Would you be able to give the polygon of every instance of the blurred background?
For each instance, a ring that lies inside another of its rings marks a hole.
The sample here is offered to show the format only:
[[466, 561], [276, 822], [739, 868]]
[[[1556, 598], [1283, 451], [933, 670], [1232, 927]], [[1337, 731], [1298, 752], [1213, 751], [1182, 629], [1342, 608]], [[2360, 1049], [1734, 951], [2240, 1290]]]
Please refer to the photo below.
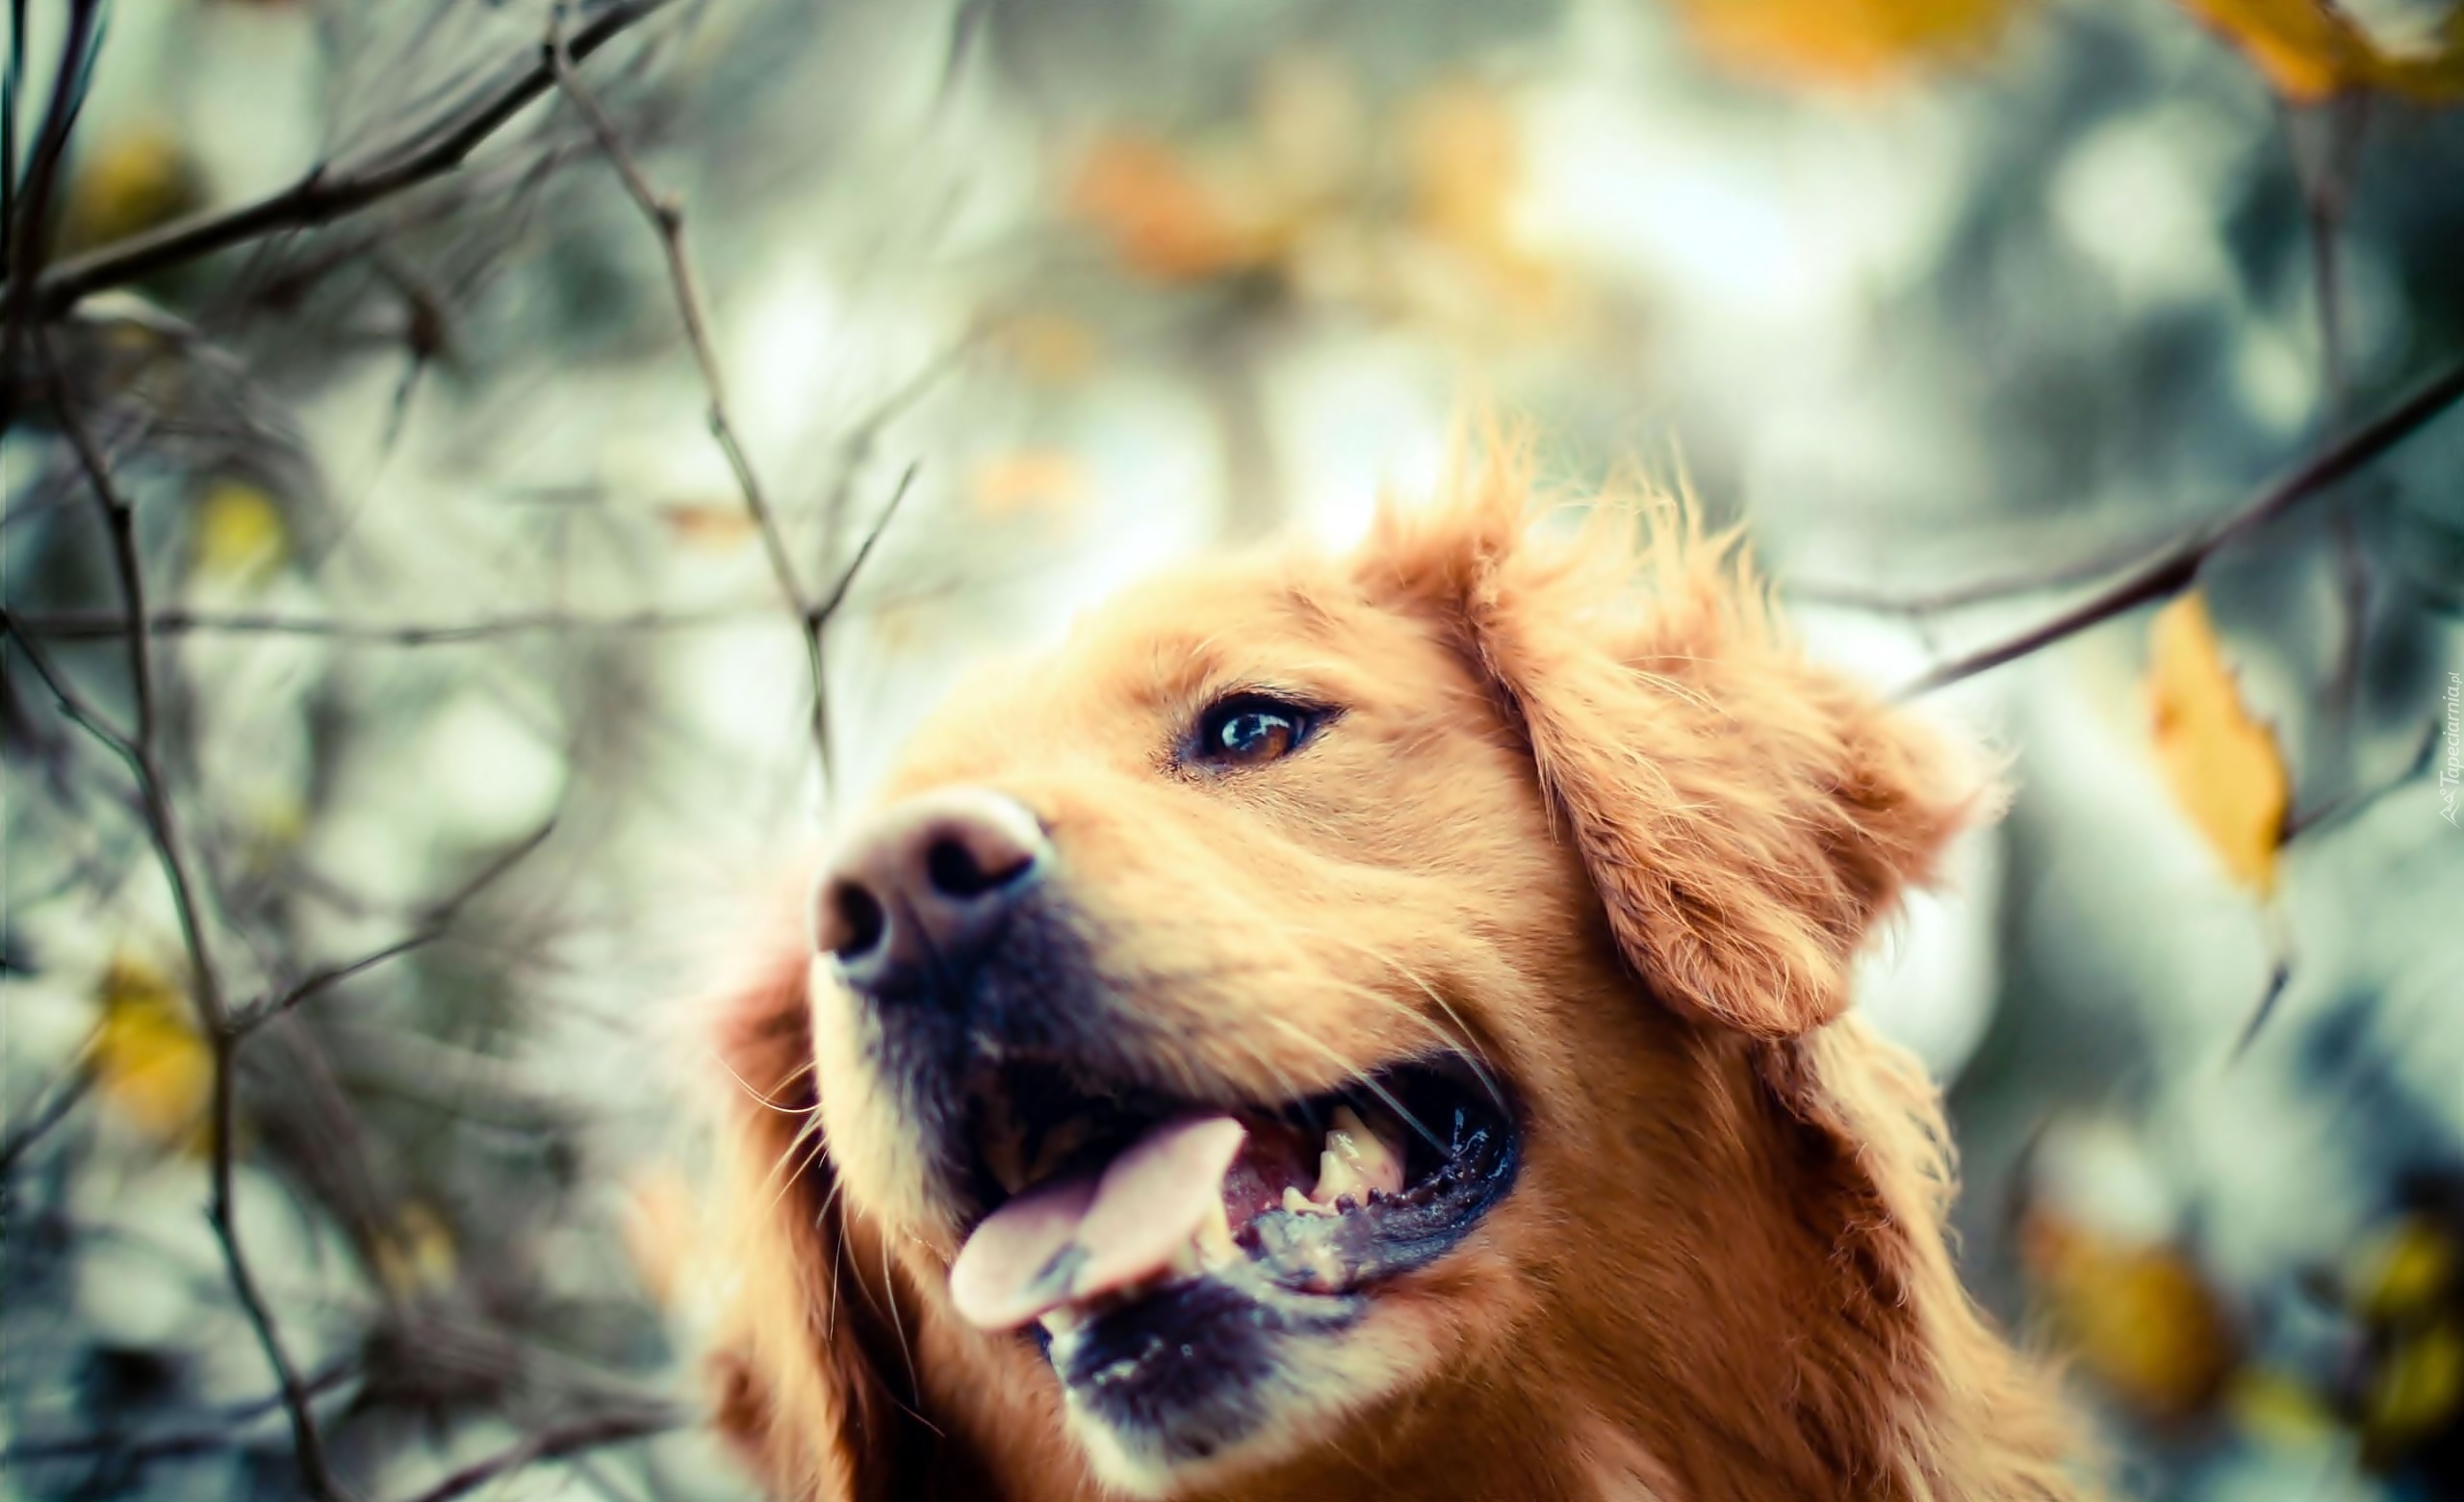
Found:
[[[2464, 16], [2440, 0], [13, 0], [7, 65], [0, 1019], [0, 1492], [28, 1497], [732, 1498], [744, 1490], [694, 1422], [693, 1338], [718, 1273], [692, 1254], [709, 1076], [689, 989], [971, 656], [1048, 636], [1114, 584], [1166, 560], [1297, 528], [1336, 544], [1438, 475], [1454, 417], [1480, 402], [1535, 422], [1551, 479], [1576, 496], [1622, 474], [1690, 485], [1713, 519], [1742, 525], [1812, 648], [1922, 703], [2008, 757], [2015, 805], [1877, 949], [1863, 1002], [1943, 1076], [1964, 1152], [1963, 1258], [1981, 1298], [2070, 1364], [2134, 1496], [2227, 1500], [2464, 1497], [2464, 418], [2395, 404], [2464, 356]], [[2400, 443], [2213, 547], [2213, 527], [2355, 431]], [[2121, 610], [2098, 595], [2188, 537], [2194, 561]], [[1962, 657], [2069, 613], [2082, 628], [1973, 674]]]

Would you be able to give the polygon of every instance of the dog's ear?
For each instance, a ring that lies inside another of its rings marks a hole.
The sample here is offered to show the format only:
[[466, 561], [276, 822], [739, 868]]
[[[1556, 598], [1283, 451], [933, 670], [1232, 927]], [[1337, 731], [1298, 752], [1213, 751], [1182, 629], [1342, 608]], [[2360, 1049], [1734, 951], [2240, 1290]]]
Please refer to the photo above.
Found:
[[917, 1308], [915, 1296], [886, 1284], [898, 1274], [868, 1229], [847, 1210], [823, 1143], [812, 1079], [808, 1013], [809, 945], [782, 937], [741, 984], [724, 990], [710, 1007], [714, 1046], [727, 1074], [720, 1147], [726, 1179], [728, 1265], [742, 1281], [732, 1292], [713, 1345], [714, 1422], [774, 1496], [805, 1502], [883, 1502], [988, 1493], [952, 1487], [953, 1477], [970, 1475], [970, 1459], [922, 1418], [909, 1354], [916, 1342], [897, 1311]]
[[1869, 929], [1988, 796], [1989, 781], [1915, 722], [1797, 654], [1774, 623], [1762, 591], [1729, 543], [1706, 541], [1677, 505], [1595, 505], [1581, 528], [1553, 538], [1532, 504], [1527, 463], [1512, 446], [1496, 446], [1432, 507], [1386, 507], [1355, 564], [1356, 581], [1376, 601], [1427, 617], [1450, 634], [1527, 742], [1551, 814], [1582, 858], [1626, 961], [1669, 1003], [1758, 1038], [1796, 1038], [1847, 1007], [1851, 960]]

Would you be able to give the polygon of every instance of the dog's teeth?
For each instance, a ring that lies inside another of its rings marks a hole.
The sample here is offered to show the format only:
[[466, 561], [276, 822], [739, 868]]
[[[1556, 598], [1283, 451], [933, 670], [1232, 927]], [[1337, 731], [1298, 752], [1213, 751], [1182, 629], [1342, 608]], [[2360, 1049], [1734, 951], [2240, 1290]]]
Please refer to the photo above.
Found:
[[1319, 1182], [1310, 1197], [1321, 1205], [1334, 1205], [1347, 1197], [1356, 1204], [1365, 1202], [1371, 1190], [1390, 1195], [1400, 1191], [1403, 1181], [1402, 1156], [1379, 1134], [1368, 1126], [1349, 1106], [1337, 1106], [1322, 1152]]
[[1168, 1279], [1184, 1280], [1195, 1278], [1211, 1267], [1220, 1266], [1238, 1260], [1242, 1256], [1229, 1229], [1228, 1214], [1219, 1200], [1189, 1240], [1173, 1256], [1165, 1275]]
[[1230, 1230], [1227, 1211], [1219, 1200], [1198, 1229], [1195, 1241], [1201, 1260], [1208, 1265], [1217, 1265], [1238, 1259], [1241, 1256]]
[[1068, 1334], [1084, 1322], [1084, 1316], [1073, 1308], [1063, 1306], [1046, 1311], [1038, 1319], [1050, 1335], [1057, 1338]]
[[1323, 1216], [1329, 1212], [1327, 1207], [1312, 1200], [1296, 1185], [1287, 1185], [1283, 1192], [1282, 1208], [1289, 1213]]

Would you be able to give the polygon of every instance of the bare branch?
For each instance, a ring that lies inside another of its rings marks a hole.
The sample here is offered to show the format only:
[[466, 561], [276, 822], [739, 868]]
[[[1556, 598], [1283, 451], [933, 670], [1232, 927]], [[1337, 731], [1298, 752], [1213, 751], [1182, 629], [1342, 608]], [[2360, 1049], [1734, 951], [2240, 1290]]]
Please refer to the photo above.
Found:
[[[41, 273], [29, 299], [39, 313], [52, 316], [90, 295], [221, 250], [286, 231], [314, 227], [349, 216], [459, 168], [473, 152], [553, 86], [555, 65], [544, 55], [464, 96], [348, 168], [315, 168], [289, 187], [237, 208], [194, 216], [65, 261]], [[627, 30], [668, 5], [671, 0], [612, 0], [573, 34], [568, 46], [574, 60], [587, 58]], [[12, 299], [29, 298], [14, 275], [7, 289]]]
[[342, 981], [433, 942], [445, 935], [463, 908], [542, 844], [555, 829], [553, 818], [493, 859], [458, 888], [426, 909], [417, 928], [405, 937], [349, 962], [321, 968], [279, 994], [262, 999], [235, 1013], [229, 1030], [242, 1036]]
[[[563, 611], [530, 611], [460, 623], [391, 624], [257, 612], [217, 612], [169, 608], [148, 615], [147, 632], [157, 637], [200, 634], [288, 635], [353, 643], [408, 647], [455, 644], [570, 630], [626, 633], [652, 633], [744, 625], [777, 618], [774, 611], [732, 608], [677, 611], [647, 610], [597, 617]], [[16, 629], [36, 636], [65, 641], [115, 639], [127, 634], [127, 619], [112, 612], [20, 613], [14, 617]]]
[[858, 481], [883, 430], [926, 396], [957, 365], [982, 336], [981, 328], [952, 343], [856, 419], [840, 438], [837, 475], [820, 508], [825, 547], [834, 549]]
[[2146, 603], [2170, 596], [2191, 584], [2207, 558], [2224, 546], [2255, 531], [2376, 459], [2464, 397], [2464, 363], [2433, 377], [2375, 420], [2266, 488], [2218, 522], [2197, 531], [2085, 601], [2004, 641], [1939, 664], [1898, 691], [1897, 698], [1912, 698], [2010, 662]]
[[534, 1464], [654, 1436], [680, 1426], [680, 1420], [674, 1414], [663, 1411], [614, 1415], [578, 1422], [535, 1434], [499, 1453], [456, 1471], [419, 1494], [408, 1502], [449, 1502]]
[[1779, 583], [1783, 596], [1789, 601], [1877, 614], [1927, 617], [2030, 595], [2049, 593], [2105, 579], [2136, 563], [2165, 538], [2141, 541], [2035, 572], [1984, 578], [1918, 593], [1892, 593], [1817, 578], [1785, 578]]
[[[0, 318], [5, 318], [5, 329], [0, 329], [0, 434], [13, 426], [18, 409], [20, 353], [38, 312], [31, 292], [49, 246], [51, 208], [59, 167], [65, 154], [99, 46], [99, 0], [69, 0], [65, 34], [50, 99], [29, 155], [24, 194], [11, 203], [9, 220], [0, 228], [7, 246], [10, 279], [0, 291]], [[15, 87], [22, 65], [22, 27], [13, 29], [9, 74], [13, 85], [9, 100], [13, 123]]]
[[[781, 593], [803, 627], [811, 690], [817, 705], [824, 695], [824, 664], [819, 634], [772, 507], [743, 448], [729, 410], [724, 380], [709, 336], [703, 302], [684, 240], [682, 209], [658, 194], [629, 151], [611, 117], [579, 79], [576, 66], [583, 53], [569, 44], [562, 30], [562, 5], [552, 17], [547, 50], [556, 83], [582, 114], [607, 161], [658, 239], [682, 330], [707, 396], [707, 425], [736, 481], [748, 512], [756, 526]], [[828, 749], [819, 735], [816, 713], [816, 749], [827, 772]]]
[[[157, 718], [150, 636], [135, 627], [147, 617], [146, 599], [132, 506], [119, 492], [107, 463], [64, 381], [45, 332], [36, 331], [37, 346], [48, 371], [48, 382], [60, 426], [78, 460], [106, 529], [120, 590], [136, 720], [134, 736], [108, 738], [130, 763], [174, 903], [176, 916], [193, 971], [196, 1004], [207, 1031], [218, 1031], [224, 1020], [224, 1003], [196, 902], [194, 883], [182, 857], [173, 810], [156, 752]], [[60, 696], [64, 684], [47, 671], [45, 680]], [[92, 729], [97, 722], [79, 715]]]
[[133, 738], [106, 731], [100, 720], [82, 709], [29, 637], [17, 634], [21, 647], [68, 713], [122, 756], [136, 779], [149, 834], [168, 884], [191, 970], [191, 990], [211, 1051], [213, 1070], [208, 1213], [223, 1256], [226, 1273], [285, 1398], [303, 1479], [314, 1495], [330, 1502], [348, 1497], [330, 1468], [305, 1386], [280, 1337], [275, 1321], [259, 1289], [233, 1219], [238, 1034], [231, 1029], [220, 979], [196, 902], [196, 887], [183, 856], [173, 808], [157, 752], [153, 675], [141, 559], [136, 545], [133, 510], [119, 490], [63, 376], [44, 330], [34, 330], [61, 428], [74, 450], [109, 532], [120, 584], [138, 725]]

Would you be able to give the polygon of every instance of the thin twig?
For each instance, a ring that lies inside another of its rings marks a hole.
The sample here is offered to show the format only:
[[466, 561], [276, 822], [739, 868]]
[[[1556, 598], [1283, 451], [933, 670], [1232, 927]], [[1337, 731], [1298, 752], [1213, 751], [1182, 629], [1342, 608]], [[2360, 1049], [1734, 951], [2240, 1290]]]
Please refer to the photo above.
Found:
[[83, 1062], [48, 1088], [42, 1102], [21, 1124], [10, 1126], [4, 1142], [0, 1142], [0, 1177], [12, 1172], [19, 1158], [64, 1120], [77, 1103], [91, 1090], [97, 1078], [90, 1065]]
[[2049, 593], [2107, 579], [2143, 558], [2151, 544], [2143, 541], [2034, 572], [1988, 577], [1919, 593], [1891, 593], [1837, 581], [1791, 577], [1782, 579], [1779, 588], [1787, 601], [1879, 614], [1926, 617], [2011, 600], [2027, 595]]
[[2239, 1061], [2246, 1052], [2272, 1017], [2288, 989], [2292, 976], [2290, 960], [2280, 951], [2272, 966], [2268, 983], [2245, 1023], [2227, 1057], [2227, 1066]]
[[2464, 363], [2432, 378], [2373, 422], [2264, 489], [2218, 522], [2202, 528], [2085, 601], [2004, 641], [1938, 665], [1898, 691], [1898, 699], [1913, 697], [2013, 661], [2143, 604], [2172, 595], [2192, 583], [2205, 560], [2225, 545], [2246, 535], [2372, 462], [2464, 397]]
[[[824, 637], [830, 623], [846, 601], [858, 578], [908, 496], [917, 473], [918, 465], [911, 461], [825, 601], [808, 611], [804, 625], [816, 660], [823, 658]], [[831, 721], [826, 677], [816, 677], [814, 686], [812, 733], [820, 759], [826, 788], [830, 787], [832, 770]]]
[[824, 548], [834, 555], [858, 482], [867, 465], [883, 430], [929, 393], [961, 361], [981, 336], [980, 329], [953, 342], [856, 419], [838, 439], [837, 474], [820, 508]]
[[678, 1427], [680, 1421], [674, 1414], [626, 1414], [582, 1421], [537, 1433], [493, 1456], [461, 1468], [414, 1497], [408, 1502], [451, 1502], [501, 1478], [539, 1463], [651, 1437]]
[[[40, 1440], [21, 1440], [10, 1446], [3, 1457], [10, 1464], [73, 1459], [108, 1453], [116, 1461], [143, 1462], [213, 1453], [241, 1444], [239, 1429], [283, 1407], [282, 1394], [278, 1393], [222, 1410], [212, 1428], [169, 1433], [139, 1440], [119, 1432]], [[352, 1363], [345, 1362], [331, 1367], [309, 1380], [305, 1385], [312, 1396], [321, 1396], [338, 1387], [354, 1375]]]
[[[704, 304], [684, 240], [682, 209], [655, 190], [627, 146], [612, 118], [579, 78], [576, 66], [582, 55], [564, 37], [561, 3], [553, 13], [546, 51], [557, 85], [581, 113], [614, 172], [658, 239], [682, 331], [701, 376], [707, 400], [706, 425], [732, 474], [748, 512], [758, 532], [780, 592], [803, 627], [811, 689], [817, 704], [823, 695], [824, 665], [819, 634], [774, 511], [744, 449], [730, 412], [723, 375], [709, 337]], [[826, 764], [827, 752], [816, 732], [816, 747]]]
[[[220, 612], [169, 609], [155, 611], [147, 619], [147, 631], [156, 637], [201, 634], [282, 635], [328, 639], [347, 643], [408, 647], [464, 643], [567, 630], [648, 633], [739, 626], [776, 620], [776, 611], [733, 608], [682, 611], [645, 610], [611, 616], [589, 616], [561, 611], [530, 611], [458, 623], [393, 624], [259, 612]], [[113, 612], [28, 612], [15, 615], [17, 628], [36, 636], [64, 641], [116, 639], [127, 633], [127, 620]]]
[[462, 909], [541, 845], [555, 830], [553, 818], [497, 856], [451, 893], [427, 907], [413, 933], [349, 962], [321, 968], [285, 990], [240, 1009], [231, 1020], [230, 1030], [242, 1036], [338, 983], [441, 938], [449, 930]]
[[330, 1468], [306, 1390], [255, 1280], [233, 1217], [238, 1034], [229, 1026], [229, 1013], [178, 834], [175, 816], [158, 756], [153, 675], [142, 566], [136, 540], [133, 508], [119, 490], [63, 376], [46, 333], [38, 326], [34, 341], [44, 367], [58, 421], [83, 470], [109, 534], [120, 584], [137, 724], [134, 737], [118, 736], [78, 704], [32, 640], [18, 633], [20, 645], [70, 716], [112, 746], [126, 761], [138, 785], [146, 825], [168, 885], [192, 973], [191, 988], [213, 1064], [208, 1214], [222, 1253], [228, 1278], [285, 1397], [298, 1463], [310, 1491], [327, 1502], [348, 1497]]
[[[348, 168], [314, 168], [290, 186], [233, 209], [197, 215], [69, 259], [40, 273], [31, 299], [40, 313], [55, 314], [92, 293], [128, 283], [218, 251], [287, 231], [315, 227], [349, 216], [454, 170], [476, 149], [552, 86], [555, 70], [544, 54], [458, 100]], [[645, 18], [664, 8], [671, 0], [612, 0], [574, 33], [569, 43], [571, 58], [583, 60]], [[8, 295], [25, 297], [13, 276]]]
[[840, 576], [827, 599], [811, 610], [815, 625], [825, 625], [844, 604], [854, 584], [909, 494], [919, 469], [918, 463], [911, 462], [902, 475], [889, 499], [860, 543], [856, 554]]
[[2445, 727], [2444, 719], [2433, 718], [2405, 766], [2395, 774], [2371, 787], [2352, 791], [2313, 810], [2291, 814], [2285, 821], [2280, 843], [2286, 843], [2347, 820], [2369, 809], [2388, 794], [2426, 774], [2435, 763]]

